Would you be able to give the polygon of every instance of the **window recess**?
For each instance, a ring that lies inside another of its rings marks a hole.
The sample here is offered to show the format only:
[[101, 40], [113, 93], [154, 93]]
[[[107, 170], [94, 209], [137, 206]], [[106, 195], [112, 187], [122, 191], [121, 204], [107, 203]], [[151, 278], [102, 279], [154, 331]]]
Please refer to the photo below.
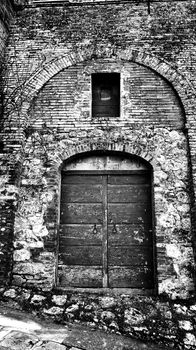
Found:
[[108, 118], [113, 117], [118, 118], [120, 115], [120, 73], [93, 73], [92, 76], [92, 118]]

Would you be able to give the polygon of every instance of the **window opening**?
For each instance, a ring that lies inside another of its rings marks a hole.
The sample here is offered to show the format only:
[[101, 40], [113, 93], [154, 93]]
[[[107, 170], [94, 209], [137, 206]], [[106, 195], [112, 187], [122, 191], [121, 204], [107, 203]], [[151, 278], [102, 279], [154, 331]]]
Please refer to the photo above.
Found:
[[120, 113], [120, 73], [93, 73], [92, 76], [92, 117], [119, 117]]

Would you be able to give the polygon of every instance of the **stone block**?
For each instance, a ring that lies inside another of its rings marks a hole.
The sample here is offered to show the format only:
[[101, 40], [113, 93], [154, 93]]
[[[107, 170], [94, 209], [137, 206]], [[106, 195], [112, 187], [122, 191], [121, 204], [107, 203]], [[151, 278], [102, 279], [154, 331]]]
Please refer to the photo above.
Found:
[[62, 306], [66, 304], [67, 299], [67, 295], [53, 295], [52, 298], [52, 302], [59, 306]]
[[49, 309], [44, 309], [43, 312], [48, 315], [55, 316], [62, 315], [64, 310], [63, 308], [52, 306], [54, 307], [52, 307]]
[[116, 306], [116, 301], [113, 297], [109, 297], [105, 296], [107, 297], [100, 297], [99, 300], [100, 306], [104, 309], [112, 308]]

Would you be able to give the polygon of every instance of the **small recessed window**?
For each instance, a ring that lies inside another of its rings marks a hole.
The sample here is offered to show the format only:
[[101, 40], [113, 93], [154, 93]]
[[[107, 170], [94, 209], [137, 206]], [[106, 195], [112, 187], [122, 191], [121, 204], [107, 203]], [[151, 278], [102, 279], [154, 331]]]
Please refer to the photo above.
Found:
[[120, 113], [120, 73], [93, 73], [92, 76], [92, 116], [96, 118], [97, 117], [119, 117]]

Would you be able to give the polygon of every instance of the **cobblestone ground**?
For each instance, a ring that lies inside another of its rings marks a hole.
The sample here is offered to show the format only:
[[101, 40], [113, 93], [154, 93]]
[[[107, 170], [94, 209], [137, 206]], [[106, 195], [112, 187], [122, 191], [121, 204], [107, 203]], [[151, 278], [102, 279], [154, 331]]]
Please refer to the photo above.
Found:
[[49, 323], [38, 319], [34, 319], [28, 314], [19, 311], [2, 309], [0, 307], [0, 350], [10, 349], [11, 350], [90, 350], [100, 350], [104, 349], [111, 350], [162, 350], [166, 350], [166, 348], [151, 344], [145, 344], [139, 341], [129, 338], [112, 334], [108, 334], [102, 331], [89, 329], [89, 328], [77, 325], [69, 324], [63, 326], [59, 326], [53, 323]]

